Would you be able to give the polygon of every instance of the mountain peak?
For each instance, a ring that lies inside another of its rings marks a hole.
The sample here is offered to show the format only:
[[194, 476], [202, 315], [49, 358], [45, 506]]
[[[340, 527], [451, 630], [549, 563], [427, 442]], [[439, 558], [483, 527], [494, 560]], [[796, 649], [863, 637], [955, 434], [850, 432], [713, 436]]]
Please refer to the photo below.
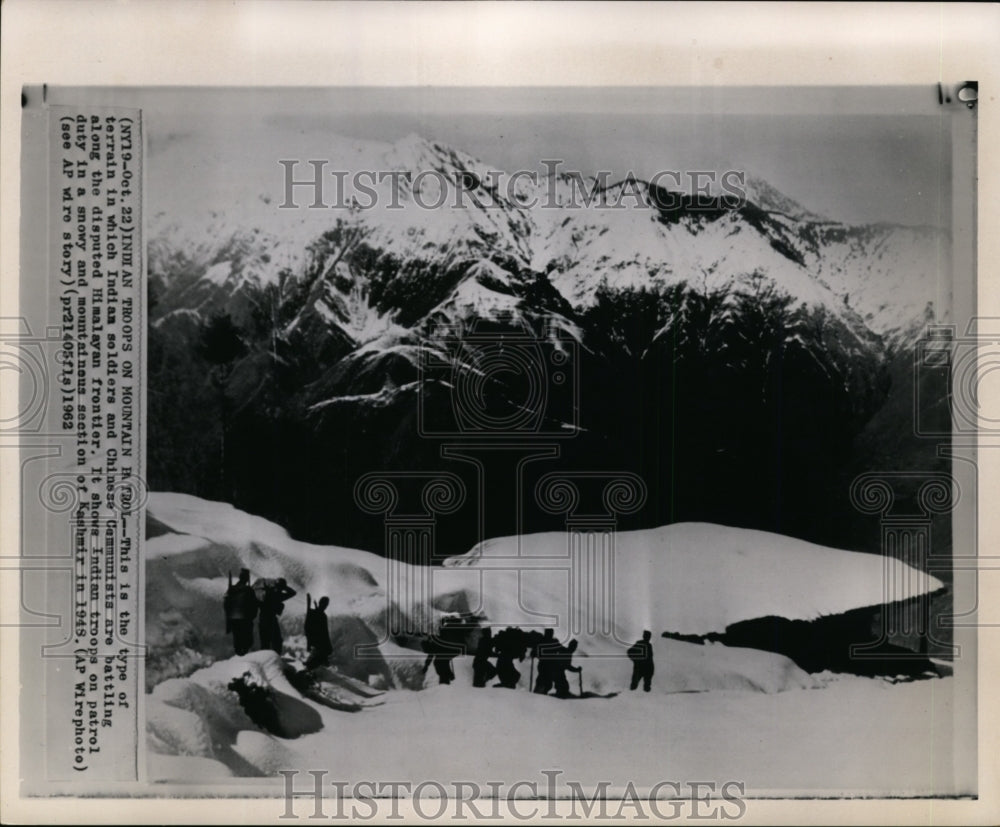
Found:
[[748, 174], [746, 181], [747, 196], [749, 200], [753, 202], [766, 211], [780, 213], [798, 221], [814, 221], [830, 223], [836, 223], [827, 218], [809, 210], [793, 199], [783, 193], [763, 178]]
[[411, 132], [390, 145], [384, 156], [386, 161], [394, 168], [415, 172], [436, 168], [440, 163], [439, 147], [417, 133]]
[[433, 143], [418, 133], [411, 130], [408, 134], [394, 142], [392, 146], [399, 150], [404, 150], [412, 148], [433, 148]]

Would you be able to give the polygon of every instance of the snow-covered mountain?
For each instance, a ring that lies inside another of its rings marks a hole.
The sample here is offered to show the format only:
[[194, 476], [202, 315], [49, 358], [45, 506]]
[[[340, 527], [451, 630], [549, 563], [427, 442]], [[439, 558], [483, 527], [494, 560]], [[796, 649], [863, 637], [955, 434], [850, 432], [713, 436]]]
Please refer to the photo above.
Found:
[[[654, 288], [680, 282], [707, 289], [727, 286], [758, 270], [798, 304], [821, 307], [836, 317], [855, 323], [861, 319], [874, 334], [889, 338], [910, 335], [936, 304], [938, 284], [947, 261], [947, 236], [938, 230], [887, 225], [850, 226], [822, 219], [796, 204], [758, 177], [748, 179], [748, 202], [738, 209], [697, 204], [639, 182], [613, 184], [601, 190], [593, 179], [515, 179], [461, 152], [411, 135], [391, 146], [332, 138], [321, 198], [330, 209], [312, 209], [313, 188], [299, 186], [291, 192], [296, 209], [281, 209], [284, 180], [272, 157], [267, 165], [237, 154], [213, 171], [213, 181], [224, 180], [215, 203], [172, 205], [169, 194], [151, 220], [150, 272], [162, 291], [162, 309], [218, 307], [244, 290], [276, 285], [283, 270], [300, 280], [317, 267], [315, 247], [322, 235], [340, 228], [341, 242], [322, 275], [335, 286], [313, 300], [319, 314], [344, 306], [374, 276], [364, 265], [421, 263], [448, 277], [445, 283], [421, 285], [422, 291], [487, 312], [498, 306], [495, 288], [480, 278], [484, 261], [511, 274], [521, 270], [544, 276], [576, 309], [591, 303], [597, 288]], [[355, 302], [344, 321], [361, 343], [380, 328], [365, 318], [372, 310]], [[182, 142], [150, 162], [182, 174], [189, 166], [181, 156], [200, 154]], [[374, 296], [381, 313], [409, 318], [404, 300]], [[314, 173], [307, 163], [298, 161], [290, 175], [306, 181]], [[355, 176], [364, 169], [385, 174], [380, 184], [367, 175], [359, 190]], [[341, 180], [329, 174], [333, 169], [347, 173]], [[184, 195], [188, 188], [176, 185], [170, 191]], [[346, 208], [352, 197], [358, 198], [358, 209]]]
[[[526, 335], [573, 364], [582, 401], [575, 411], [563, 390], [548, 391], [534, 431], [578, 435], [562, 456], [585, 468], [615, 463], [673, 462], [672, 483], [684, 488], [652, 499], [681, 505], [681, 517], [724, 519], [689, 506], [717, 476], [750, 483], [772, 446], [758, 438], [783, 439], [770, 497], [831, 496], [815, 480], [835, 479], [856, 435], [892, 392], [908, 398], [910, 388], [887, 380], [889, 359], [901, 359], [928, 321], [947, 319], [947, 235], [939, 230], [885, 225], [852, 226], [821, 219], [759, 179], [748, 178], [746, 203], [696, 198], [633, 180], [603, 184], [567, 176], [515, 180], [456, 149], [412, 135], [392, 145], [331, 136], [323, 172], [322, 208], [313, 209], [314, 188], [296, 186], [290, 195], [299, 208], [285, 209], [285, 173], [272, 151], [175, 141], [151, 155], [152, 190], [159, 193], [149, 221], [151, 470], [157, 486], [235, 500], [330, 540], [329, 525], [306, 525], [301, 477], [332, 498], [348, 493], [362, 456], [377, 466], [404, 468], [440, 464], [438, 448], [418, 434], [418, 410], [433, 433], [448, 431], [457, 387], [484, 381], [492, 403], [510, 412], [528, 405], [523, 377], [486, 372], [465, 335], [486, 325], [493, 336]], [[765, 502], [760, 507], [801, 520], [811, 504]], [[424, 374], [428, 362], [454, 365], [451, 376]], [[312, 166], [301, 160], [293, 168], [294, 181], [310, 179]], [[686, 438], [667, 447], [658, 443], [680, 427]], [[386, 174], [350, 184], [363, 169]], [[670, 432], [660, 418], [667, 409], [675, 419]], [[678, 517], [660, 511], [648, 525]], [[312, 156], [288, 146], [288, 158]], [[623, 429], [623, 415], [641, 424]]]
[[[376, 194], [336, 192], [334, 176], [324, 177], [324, 201], [342, 206], [312, 209], [310, 188], [296, 188], [297, 209], [282, 209], [285, 177], [269, 142], [177, 138], [150, 153], [148, 462], [152, 489], [185, 493], [151, 495], [147, 524], [147, 724], [151, 774], [162, 780], [273, 774], [280, 768], [321, 766], [343, 779], [370, 765], [385, 777], [468, 777], [468, 756], [489, 749], [491, 777], [522, 778], [527, 743], [534, 762], [585, 780], [619, 765], [640, 785], [666, 777], [746, 777], [750, 786], [900, 794], [897, 772], [903, 754], [909, 781], [929, 775], [923, 793], [947, 775], [949, 739], [931, 727], [951, 721], [947, 680], [898, 686], [822, 671], [843, 668], [847, 642], [869, 642], [888, 576], [901, 600], [933, 594], [932, 614], [950, 611], [946, 584], [904, 563], [843, 549], [879, 551], [878, 519], [854, 510], [846, 492], [859, 469], [934, 469], [934, 444], [912, 438], [912, 344], [927, 321], [947, 321], [948, 236], [938, 229], [829, 222], [757, 178], [747, 178], [747, 203], [702, 202], [637, 181], [606, 183], [561, 177], [494, 187], [499, 172], [461, 151], [412, 135], [392, 145], [332, 136], [323, 154], [289, 140], [282, 158], [327, 158], [329, 170], [409, 173], [370, 184]], [[456, 658], [457, 682], [443, 687], [423, 673], [416, 639], [388, 635], [392, 583], [419, 599], [406, 605], [413, 625], [426, 632], [446, 613], [477, 611], [488, 625], [553, 626], [580, 639], [581, 688], [602, 698], [568, 705], [527, 692], [472, 688], [470, 657]], [[266, 651], [234, 658], [220, 611], [228, 572], [244, 567], [256, 576], [284, 576], [298, 592], [281, 617], [288, 655], [301, 655], [304, 595], [327, 595], [335, 666], [359, 702], [365, 685], [428, 691], [390, 692], [384, 705], [348, 715], [304, 693], [288, 664]], [[531, 495], [541, 475], [553, 469], [589, 478], [622, 470], [641, 478], [649, 494], [639, 511], [616, 519], [613, 600], [596, 601], [602, 590], [573, 590], [565, 517], [545, 512]], [[378, 471], [460, 476], [470, 494], [464, 507], [434, 520], [435, 552], [452, 555], [443, 566], [416, 566], [388, 559], [385, 517], [365, 515], [354, 500], [357, 480]], [[621, 653], [645, 628], [653, 631], [658, 670], [651, 697], [626, 691], [629, 669]], [[490, 441], [507, 421], [513, 458], [491, 449], [457, 462], [442, 447]], [[271, 728], [251, 719], [232, 688], [234, 681], [275, 701]], [[574, 613], [602, 620], [613, 605], [611, 634], [571, 631]], [[843, 762], [843, 739], [875, 762]], [[938, 710], [926, 726], [913, 726], [913, 708]], [[899, 660], [863, 666], [892, 676]], [[729, 765], [705, 761], [723, 742]], [[550, 451], [521, 464], [517, 449]]]

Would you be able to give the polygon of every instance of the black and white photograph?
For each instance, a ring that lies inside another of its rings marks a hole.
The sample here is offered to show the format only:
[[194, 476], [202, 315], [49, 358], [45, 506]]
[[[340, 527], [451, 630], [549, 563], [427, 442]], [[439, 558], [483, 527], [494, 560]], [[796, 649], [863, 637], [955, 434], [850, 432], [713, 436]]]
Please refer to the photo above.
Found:
[[[956, 698], [952, 636], [952, 458], [937, 451], [951, 430], [943, 352], [952, 345], [953, 294], [970, 288], [952, 270], [953, 121], [976, 118], [961, 102], [944, 118], [933, 89], [822, 91], [829, 114], [685, 113], [683, 92], [621, 90], [168, 90], [139, 93], [146, 137], [146, 412], [145, 633], [146, 743], [151, 780], [273, 776], [278, 769], [325, 770], [340, 778], [497, 782], [552, 780], [558, 792], [627, 780], [639, 790], [708, 773], [745, 791], [893, 795], [970, 791], [956, 775], [975, 744], [953, 741]], [[854, 114], [850, 99], [892, 99], [904, 114]], [[752, 109], [757, 90], [720, 90], [736, 109]], [[120, 104], [130, 99], [126, 89], [91, 93]]]
[[29, 794], [262, 799], [260, 818], [368, 820], [405, 804], [410, 818], [753, 821], [758, 802], [977, 800], [984, 794], [980, 723], [984, 600], [982, 455], [994, 445], [982, 425], [999, 322], [984, 311], [977, 287], [981, 84], [971, 76], [903, 84], [684, 83], [273, 85], [259, 76], [247, 85], [32, 82], [21, 87], [20, 316], [5, 312], [0, 347], [17, 358], [18, 515], [24, 544], [19, 554], [21, 710], [36, 700], [45, 727], [18, 729]]

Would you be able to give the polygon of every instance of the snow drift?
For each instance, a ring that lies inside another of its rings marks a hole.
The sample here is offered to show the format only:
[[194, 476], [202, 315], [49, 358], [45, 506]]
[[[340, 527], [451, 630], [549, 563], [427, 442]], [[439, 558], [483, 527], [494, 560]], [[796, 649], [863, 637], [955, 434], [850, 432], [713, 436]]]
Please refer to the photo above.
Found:
[[[618, 532], [611, 537], [617, 630], [628, 636], [648, 627], [657, 635], [665, 631], [688, 635], [722, 634], [731, 623], [771, 616], [808, 621], [886, 602], [910, 599], [943, 587], [943, 582], [896, 559], [830, 548], [779, 534], [703, 523], [682, 523], [645, 530]], [[523, 558], [525, 567], [544, 559], [556, 564], [570, 560], [569, 535], [554, 532], [486, 540], [464, 555], [448, 559], [444, 565], [452, 569], [469, 568], [482, 572], [487, 615], [507, 608], [501, 583], [510, 579], [511, 569]], [[553, 595], [546, 592], [545, 584], [554, 580], [549, 572], [521, 571], [522, 605], [540, 612]], [[530, 615], [522, 610], [519, 620], [527, 621]]]
[[[565, 533], [550, 533], [489, 540], [440, 567], [424, 568], [390, 561], [366, 551], [298, 542], [277, 525], [226, 505], [179, 494], [152, 494], [149, 503], [147, 555], [147, 686], [232, 656], [232, 644], [224, 629], [222, 602], [229, 573], [247, 567], [255, 577], [285, 577], [298, 594], [287, 603], [281, 622], [289, 653], [301, 651], [306, 592], [331, 598], [328, 612], [335, 664], [349, 677], [397, 688], [420, 689], [427, 680], [420, 670], [423, 658], [417, 638], [389, 634], [390, 614], [402, 618], [412, 632], [431, 632], [444, 612], [475, 612], [490, 626], [554, 627], [558, 638], [578, 637], [588, 682], [596, 692], [622, 683], [624, 647], [649, 628], [661, 657], [685, 668], [665, 671], [656, 682], [675, 691], [746, 687], [770, 691], [810, 684], [808, 676], [785, 658], [771, 653], [658, 639], [664, 633], [703, 635], [723, 632], [733, 623], [771, 616], [807, 621], [884, 603], [883, 583], [895, 583], [897, 600], [940, 589], [941, 582], [896, 560], [828, 548], [768, 533], [704, 524], [682, 524], [616, 534], [610, 556], [613, 600], [602, 598], [602, 584], [574, 580]], [[399, 591], [388, 590], [390, 569]]]
[[[150, 777], [162, 782], [215, 782], [226, 777], [273, 776], [282, 768], [324, 767], [338, 778], [376, 770], [394, 778], [425, 778], [429, 766], [441, 777], [466, 777], [468, 755], [489, 745], [489, 772], [514, 780], [536, 766], [564, 768], [568, 778], [596, 779], [607, 766], [620, 767], [639, 783], [656, 783], [666, 760], [677, 773], [721, 771], [713, 745], [726, 742], [732, 775], [771, 788], [811, 766], [800, 786], [822, 788], [835, 765], [842, 788], [896, 789], [894, 777], [861, 779], [844, 772], [854, 765], [822, 757], [802, 763], [790, 747], [808, 730], [812, 752], [840, 742], [843, 723], [824, 728], [816, 722], [850, 720], [864, 751], [877, 751], [908, 737], [908, 754], [925, 751], [911, 720], [893, 719], [896, 693], [914, 692], [937, 711], [951, 698], [943, 682], [927, 680], [912, 690], [852, 676], [810, 675], [781, 653], [653, 637], [656, 675], [651, 694], [627, 691], [631, 667], [617, 641], [595, 634], [579, 634], [583, 689], [592, 700], [565, 702], [527, 692], [532, 661], [519, 662], [519, 691], [472, 687], [472, 657], [455, 658], [456, 681], [446, 687], [421, 669], [424, 654], [386, 637], [388, 561], [364, 551], [297, 542], [276, 525], [223, 504], [177, 494], [151, 494], [147, 518], [147, 739]], [[615, 635], [630, 641], [645, 628], [707, 630], [759, 612], [775, 611], [805, 619], [881, 598], [881, 560], [770, 535], [708, 525], [679, 525], [618, 535], [615, 551], [616, 592], [634, 597], [616, 604]], [[565, 536], [546, 534], [489, 541], [433, 572], [430, 608], [433, 619], [449, 611], [479, 609], [488, 623], [543, 623], [536, 611], [560, 614], [566, 591], [564, 572], [524, 569], [520, 589], [515, 572], [488, 568], [516, 551], [535, 562], [565, 551]], [[228, 571], [246, 567], [256, 576], [284, 576], [297, 592], [280, 619], [286, 638], [285, 660], [266, 650], [235, 658], [224, 630], [222, 603]], [[301, 650], [305, 592], [328, 595], [334, 668], [321, 671], [336, 690], [325, 704], [306, 688], [290, 663]], [[255, 691], [268, 699], [262, 710], [247, 700]], [[356, 658], [358, 642], [371, 644], [368, 658]], [[415, 583], [416, 566], [394, 570]], [[405, 690], [381, 695], [365, 684]], [[828, 715], [828, 702], [851, 713]]]

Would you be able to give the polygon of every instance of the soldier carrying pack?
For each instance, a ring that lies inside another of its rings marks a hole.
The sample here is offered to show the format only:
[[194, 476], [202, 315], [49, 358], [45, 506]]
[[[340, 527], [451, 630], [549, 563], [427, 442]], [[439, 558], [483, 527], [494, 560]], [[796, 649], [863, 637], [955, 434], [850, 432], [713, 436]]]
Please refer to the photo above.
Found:
[[237, 655], [244, 655], [252, 648], [253, 638], [253, 622], [258, 612], [258, 600], [254, 590], [250, 584], [250, 571], [244, 567], [240, 572], [237, 583], [233, 584], [230, 571], [228, 588], [224, 598], [224, 609], [227, 634], [232, 633], [234, 650]]

